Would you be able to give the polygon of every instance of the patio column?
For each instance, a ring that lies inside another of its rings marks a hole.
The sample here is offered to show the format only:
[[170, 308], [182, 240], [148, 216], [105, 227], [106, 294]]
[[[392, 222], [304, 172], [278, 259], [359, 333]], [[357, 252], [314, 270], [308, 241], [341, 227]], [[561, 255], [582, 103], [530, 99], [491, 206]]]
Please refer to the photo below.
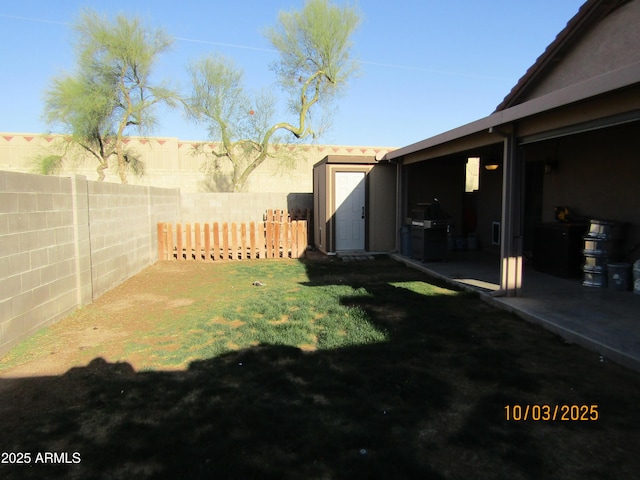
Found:
[[501, 233], [501, 265], [500, 292], [506, 296], [519, 296], [522, 284], [522, 258], [523, 238], [522, 234], [523, 178], [523, 170], [521, 158], [518, 154], [516, 130], [514, 126], [509, 134], [504, 134], [503, 175]]
[[405, 178], [406, 170], [402, 163], [403, 162], [396, 162], [396, 196], [395, 200], [396, 204], [396, 252], [402, 253], [402, 243], [401, 228], [404, 224], [404, 221], [407, 215], [408, 194], [407, 189], [407, 178]]

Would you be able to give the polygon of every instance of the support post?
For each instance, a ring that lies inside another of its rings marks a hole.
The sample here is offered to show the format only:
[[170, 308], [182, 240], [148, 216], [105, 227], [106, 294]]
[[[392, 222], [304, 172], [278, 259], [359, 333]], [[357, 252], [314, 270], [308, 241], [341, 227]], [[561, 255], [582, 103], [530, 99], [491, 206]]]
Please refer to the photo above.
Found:
[[522, 250], [523, 246], [522, 225], [523, 191], [523, 171], [522, 160], [518, 154], [517, 143], [517, 133], [514, 125], [511, 132], [505, 135], [503, 163], [503, 187], [501, 229], [501, 268], [500, 289], [505, 296], [519, 296], [522, 284]]

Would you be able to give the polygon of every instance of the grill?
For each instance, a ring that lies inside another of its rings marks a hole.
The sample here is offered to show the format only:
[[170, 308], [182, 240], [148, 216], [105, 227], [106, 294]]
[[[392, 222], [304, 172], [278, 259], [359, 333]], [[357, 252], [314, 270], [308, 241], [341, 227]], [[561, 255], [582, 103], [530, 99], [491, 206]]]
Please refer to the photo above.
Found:
[[411, 211], [411, 254], [412, 258], [422, 261], [447, 261], [448, 245], [447, 239], [449, 230], [453, 225], [452, 219], [441, 206], [435, 198], [433, 203], [418, 204], [418, 208]]

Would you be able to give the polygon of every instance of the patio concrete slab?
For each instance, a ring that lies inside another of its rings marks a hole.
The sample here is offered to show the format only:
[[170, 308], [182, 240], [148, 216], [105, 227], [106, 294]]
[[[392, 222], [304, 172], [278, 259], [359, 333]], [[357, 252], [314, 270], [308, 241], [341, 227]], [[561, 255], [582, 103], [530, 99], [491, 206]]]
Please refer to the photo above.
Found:
[[484, 301], [515, 314], [524, 319], [540, 325], [570, 342], [578, 344], [600, 355], [603, 361], [610, 360], [640, 372], [640, 296], [630, 291], [617, 291], [607, 288], [584, 287], [580, 278], [565, 279], [539, 272], [529, 266], [525, 266], [521, 296], [515, 297], [495, 296], [499, 286], [499, 256], [480, 252], [453, 252], [448, 261], [423, 263], [394, 253], [393, 258], [419, 269], [455, 286], [478, 292]]

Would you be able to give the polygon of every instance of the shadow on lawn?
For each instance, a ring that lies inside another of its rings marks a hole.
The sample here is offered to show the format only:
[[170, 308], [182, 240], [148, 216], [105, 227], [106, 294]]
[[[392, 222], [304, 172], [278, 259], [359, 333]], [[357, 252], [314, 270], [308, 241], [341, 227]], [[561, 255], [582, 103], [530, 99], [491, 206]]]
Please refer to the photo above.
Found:
[[[614, 457], [597, 462], [591, 450], [574, 451], [575, 445], [561, 445], [598, 432], [599, 424], [568, 425], [504, 422], [504, 404], [533, 402], [544, 381], [525, 366], [519, 351], [499, 348], [496, 342], [513, 340], [523, 333], [495, 332], [482, 337], [478, 324], [498, 314], [468, 294], [425, 296], [388, 283], [394, 279], [365, 265], [345, 267], [312, 262], [307, 265], [310, 286], [339, 283], [367, 289], [369, 296], [342, 298], [342, 303], [365, 309], [372, 323], [388, 332], [388, 342], [324, 351], [306, 352], [287, 346], [263, 345], [191, 364], [187, 371], [135, 372], [128, 363], [110, 364], [99, 358], [57, 377], [0, 380], [0, 395], [18, 399], [14, 404], [0, 406], [3, 434], [0, 440], [1, 451], [32, 452], [31, 465], [1, 465], [2, 478], [277, 478], [397, 478], [552, 478], [572, 463], [577, 478], [615, 478]], [[82, 462], [76, 465], [34, 465], [35, 452], [80, 452]], [[619, 401], [623, 394], [589, 399], [606, 403]], [[555, 340], [546, 336], [537, 347], [546, 347]], [[559, 365], [557, 376], [565, 375]]]

